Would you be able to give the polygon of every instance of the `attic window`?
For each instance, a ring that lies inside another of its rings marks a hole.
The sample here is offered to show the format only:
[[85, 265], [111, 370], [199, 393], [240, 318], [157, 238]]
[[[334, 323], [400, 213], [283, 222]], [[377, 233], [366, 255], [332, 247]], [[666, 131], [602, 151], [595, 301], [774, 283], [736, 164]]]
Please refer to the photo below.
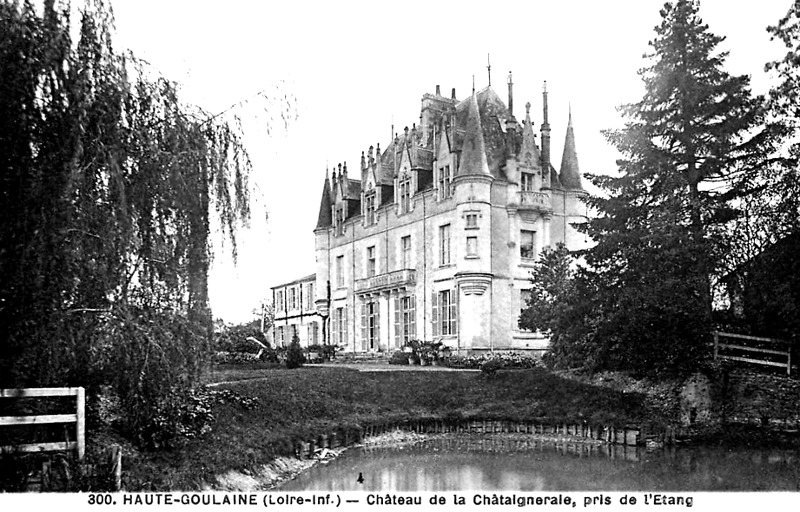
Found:
[[522, 172], [521, 175], [521, 191], [534, 191], [534, 174]]
[[344, 230], [345, 212], [345, 206], [341, 206], [335, 209], [334, 226], [336, 235], [342, 235]]
[[400, 213], [406, 213], [410, 211], [411, 184], [411, 180], [406, 177], [400, 183]]
[[371, 225], [375, 224], [375, 205], [376, 195], [374, 191], [372, 191], [365, 196], [365, 225]]
[[451, 184], [450, 168], [449, 164], [439, 168], [439, 196], [440, 200], [448, 198], [451, 196], [451, 192], [450, 188]]

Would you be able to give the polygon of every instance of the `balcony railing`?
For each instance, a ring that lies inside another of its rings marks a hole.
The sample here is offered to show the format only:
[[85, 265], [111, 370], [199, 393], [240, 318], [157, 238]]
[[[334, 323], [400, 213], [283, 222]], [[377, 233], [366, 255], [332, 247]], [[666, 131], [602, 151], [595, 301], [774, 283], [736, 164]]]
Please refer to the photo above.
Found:
[[530, 209], [548, 212], [552, 210], [552, 206], [550, 194], [547, 192], [521, 191], [520, 192], [519, 208], [524, 209]]
[[397, 271], [386, 273], [363, 279], [359, 279], [355, 281], [355, 289], [356, 293], [362, 293], [379, 291], [413, 285], [416, 283], [416, 271], [412, 269], [404, 269]]

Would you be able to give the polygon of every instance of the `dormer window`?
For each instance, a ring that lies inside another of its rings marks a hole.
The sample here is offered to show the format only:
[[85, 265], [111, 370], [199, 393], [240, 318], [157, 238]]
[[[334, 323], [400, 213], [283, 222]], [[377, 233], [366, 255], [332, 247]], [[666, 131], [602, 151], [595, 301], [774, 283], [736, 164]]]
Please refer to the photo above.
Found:
[[450, 197], [451, 193], [450, 187], [451, 185], [450, 165], [446, 165], [439, 168], [439, 199], [445, 199]]
[[400, 182], [400, 192], [399, 196], [400, 202], [400, 213], [408, 213], [411, 208], [411, 204], [410, 200], [411, 196], [411, 180], [408, 176]]
[[375, 213], [376, 195], [373, 190], [365, 195], [365, 225], [373, 225], [375, 222]]
[[338, 236], [342, 235], [344, 230], [345, 212], [345, 207], [346, 206], [342, 205], [335, 208], [334, 213], [334, 225], [335, 235]]
[[522, 172], [521, 175], [521, 191], [534, 191], [534, 174], [530, 173]]

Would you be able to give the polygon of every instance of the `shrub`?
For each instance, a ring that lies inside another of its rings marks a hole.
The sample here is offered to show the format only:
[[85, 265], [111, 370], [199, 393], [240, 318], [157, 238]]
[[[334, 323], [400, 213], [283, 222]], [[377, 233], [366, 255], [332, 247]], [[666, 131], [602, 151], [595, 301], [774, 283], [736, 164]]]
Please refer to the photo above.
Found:
[[299, 368], [306, 363], [306, 357], [304, 352], [300, 345], [299, 337], [295, 334], [286, 352], [286, 367], [289, 369]]
[[310, 353], [314, 352], [318, 353], [322, 361], [329, 361], [335, 357], [335, 353], [337, 348], [335, 345], [325, 345], [315, 344], [311, 345], [307, 348], [307, 352]]
[[504, 362], [500, 359], [496, 358], [487, 360], [481, 364], [480, 368], [482, 373], [488, 377], [494, 377], [498, 371], [504, 367]]
[[410, 354], [402, 351], [395, 351], [389, 360], [389, 364], [398, 365], [409, 365], [409, 358]]

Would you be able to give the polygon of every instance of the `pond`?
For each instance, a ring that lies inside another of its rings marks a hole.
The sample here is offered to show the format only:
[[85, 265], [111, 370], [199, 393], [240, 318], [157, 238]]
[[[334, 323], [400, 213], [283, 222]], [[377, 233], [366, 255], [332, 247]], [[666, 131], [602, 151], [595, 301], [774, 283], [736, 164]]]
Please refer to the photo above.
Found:
[[389, 447], [354, 447], [327, 464], [320, 464], [281, 486], [281, 490], [298, 491], [406, 491], [427, 492], [472, 490], [561, 491], [800, 491], [800, 453], [796, 450], [780, 450], [732, 449], [716, 447], [677, 447], [648, 451], [640, 447], [547, 441], [511, 436], [479, 436], [465, 435], [438, 438], [411, 444]]

